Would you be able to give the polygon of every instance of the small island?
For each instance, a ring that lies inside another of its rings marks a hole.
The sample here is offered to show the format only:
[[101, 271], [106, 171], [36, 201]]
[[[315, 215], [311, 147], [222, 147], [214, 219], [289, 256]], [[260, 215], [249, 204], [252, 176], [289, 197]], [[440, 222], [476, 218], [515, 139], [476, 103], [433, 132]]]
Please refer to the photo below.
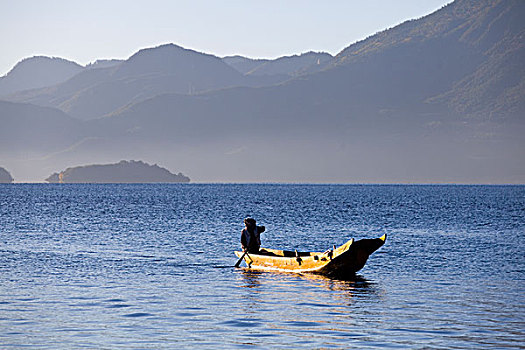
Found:
[[123, 160], [118, 163], [114, 164], [92, 165], [73, 167], [67, 169], [59, 173], [54, 173], [45, 180], [50, 183], [186, 183], [191, 182], [189, 178], [181, 173], [173, 174], [168, 170], [157, 165], [150, 165], [141, 161], [127, 161]]
[[12, 183], [14, 180], [10, 173], [5, 169], [1, 167], [0, 168], [0, 183]]

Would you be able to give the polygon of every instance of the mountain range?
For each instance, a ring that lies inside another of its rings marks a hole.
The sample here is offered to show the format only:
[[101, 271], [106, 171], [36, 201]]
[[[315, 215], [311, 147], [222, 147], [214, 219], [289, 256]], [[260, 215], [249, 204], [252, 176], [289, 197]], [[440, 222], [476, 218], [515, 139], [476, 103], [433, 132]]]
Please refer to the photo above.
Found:
[[457, 0], [430, 15], [403, 23], [347, 47], [335, 56], [313, 52], [270, 60], [260, 60], [237, 56], [221, 58], [170, 44], [141, 50], [126, 60], [103, 62], [98, 66], [84, 67], [59, 59], [50, 59], [56, 64], [47, 78], [23, 70], [22, 61], [0, 81], [0, 164], [9, 169], [17, 180], [40, 181], [48, 174], [67, 167], [89, 163], [114, 162], [120, 159], [141, 159], [183, 170], [195, 181], [246, 182], [275, 182], [525, 183], [524, 131], [525, 120], [525, 2], [517, 0]]

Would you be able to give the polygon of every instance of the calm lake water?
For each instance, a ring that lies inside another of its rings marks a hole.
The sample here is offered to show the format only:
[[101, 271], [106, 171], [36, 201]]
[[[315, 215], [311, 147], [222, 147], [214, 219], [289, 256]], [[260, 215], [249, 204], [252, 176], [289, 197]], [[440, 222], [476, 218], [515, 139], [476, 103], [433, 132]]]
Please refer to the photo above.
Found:
[[[0, 186], [0, 349], [30, 347], [42, 349], [72, 348], [141, 349], [178, 348], [255, 348], [523, 348], [525, 344], [525, 186], [287, 185], [75, 185], [19, 184]], [[350, 238], [376, 238], [387, 232], [387, 243], [372, 255], [354, 282], [308, 276], [234, 269], [243, 218], [251, 214], [268, 229], [262, 236], [264, 247], [323, 251]]]

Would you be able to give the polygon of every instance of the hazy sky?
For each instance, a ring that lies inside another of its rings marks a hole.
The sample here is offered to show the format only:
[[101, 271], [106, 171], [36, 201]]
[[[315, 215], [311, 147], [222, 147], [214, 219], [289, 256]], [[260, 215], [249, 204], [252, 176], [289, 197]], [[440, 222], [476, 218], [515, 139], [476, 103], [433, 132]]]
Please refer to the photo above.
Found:
[[118, 0], [0, 0], [0, 46], [2, 50], [0, 57], [0, 75], [4, 75], [22, 58], [38, 55], [57, 56], [85, 64], [100, 58], [127, 58], [139, 49], [170, 42], [192, 49], [221, 56], [238, 54], [255, 58], [271, 58], [311, 51], [324, 51], [334, 54], [356, 41], [409, 19], [421, 17], [438, 9], [452, 0], [315, 0], [263, 0], [259, 1], [241, 0], [150, 0], [140, 1]]

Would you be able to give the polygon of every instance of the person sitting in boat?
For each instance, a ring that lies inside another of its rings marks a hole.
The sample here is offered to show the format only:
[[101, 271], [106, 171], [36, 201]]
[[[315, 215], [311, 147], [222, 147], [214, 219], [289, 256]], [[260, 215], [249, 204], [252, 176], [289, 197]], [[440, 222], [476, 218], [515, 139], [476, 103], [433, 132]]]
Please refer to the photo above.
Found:
[[243, 251], [247, 251], [249, 253], [259, 253], [260, 245], [261, 245], [260, 234], [265, 231], [265, 226], [256, 226], [256, 220], [252, 218], [247, 218], [243, 221], [246, 227], [242, 230], [241, 237], [241, 243]]

